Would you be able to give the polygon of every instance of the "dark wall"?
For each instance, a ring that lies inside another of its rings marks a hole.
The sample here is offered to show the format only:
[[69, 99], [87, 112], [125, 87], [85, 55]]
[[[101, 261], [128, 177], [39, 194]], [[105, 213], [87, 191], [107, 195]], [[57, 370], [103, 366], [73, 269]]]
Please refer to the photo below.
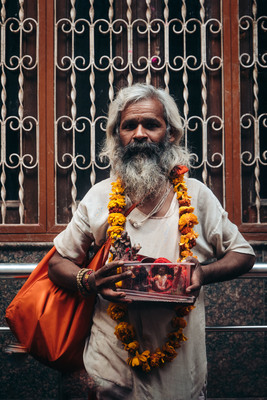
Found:
[[[207, 330], [208, 382], [208, 398], [234, 398], [267, 399], [266, 376], [266, 333], [260, 332], [214, 332]], [[40, 364], [30, 356], [23, 354], [7, 354], [6, 350], [9, 344], [15, 342], [15, 338], [9, 333], [1, 333], [0, 338], [0, 365], [0, 399], [9, 400], [13, 399], [30, 400], [82, 399], [87, 400], [87, 377], [85, 373], [64, 375]], [[246, 278], [212, 285], [205, 287], [206, 310], [206, 326], [235, 325], [266, 325], [267, 295], [267, 286], [265, 278]], [[37, 263], [46, 253], [52, 245], [28, 245], [14, 246], [2, 245], [0, 263]], [[1, 315], [0, 326], [7, 326], [4, 317], [5, 309], [25, 281], [16, 279], [0, 279], [0, 286], [1, 297], [0, 304]], [[267, 253], [265, 245], [255, 247], [257, 254], [257, 262], [267, 262]]]

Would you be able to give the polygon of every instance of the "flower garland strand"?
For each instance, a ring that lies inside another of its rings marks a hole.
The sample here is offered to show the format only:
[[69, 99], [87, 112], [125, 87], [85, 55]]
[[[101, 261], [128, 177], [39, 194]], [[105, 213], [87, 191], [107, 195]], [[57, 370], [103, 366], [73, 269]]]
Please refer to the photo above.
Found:
[[[133, 326], [126, 321], [127, 317], [127, 305], [124, 304], [110, 303], [107, 311], [111, 318], [118, 323], [114, 333], [122, 343], [129, 356], [127, 360], [128, 365], [134, 368], [140, 368], [145, 372], [150, 372], [153, 368], [165, 366], [166, 362], [171, 362], [177, 355], [177, 349], [181, 347], [181, 343], [187, 340], [183, 333], [183, 329], [186, 327], [187, 323], [184, 318], [195, 306], [185, 306], [177, 305], [175, 308], [175, 315], [172, 319], [171, 323], [174, 330], [170, 332], [164, 345], [153, 352], [146, 350], [140, 353], [140, 345], [136, 338], [136, 334]], [[196, 239], [198, 235], [193, 229], [194, 225], [198, 224], [197, 218], [193, 213], [194, 209], [191, 205], [191, 198], [187, 192], [187, 187], [184, 180], [184, 175], [189, 169], [184, 166], [175, 166], [171, 172], [170, 179], [176, 193], [179, 204], [179, 230], [181, 234], [179, 245], [179, 250], [180, 256], [177, 262], [180, 262], [189, 256], [193, 255], [192, 249], [196, 244]], [[109, 227], [107, 231], [113, 242], [122, 234], [126, 220], [123, 214], [126, 204], [125, 202], [124, 189], [119, 178], [117, 181], [112, 183], [112, 191], [108, 205], [109, 215], [108, 219]]]

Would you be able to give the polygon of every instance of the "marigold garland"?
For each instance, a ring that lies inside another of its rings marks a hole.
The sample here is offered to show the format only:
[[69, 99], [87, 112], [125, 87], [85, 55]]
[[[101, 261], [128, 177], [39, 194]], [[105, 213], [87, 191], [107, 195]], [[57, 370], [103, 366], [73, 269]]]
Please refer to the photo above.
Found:
[[[150, 372], [151, 369], [164, 366], [167, 362], [171, 362], [177, 355], [176, 349], [181, 348], [181, 343], [187, 340], [183, 333], [187, 323], [183, 317], [189, 314], [189, 313], [195, 306], [185, 306], [177, 305], [175, 308], [175, 316], [172, 320], [172, 325], [174, 330], [169, 333], [166, 341], [162, 348], [157, 348], [153, 353], [146, 349], [140, 353], [140, 345], [136, 338], [136, 334], [133, 326], [127, 322], [127, 306], [124, 304], [114, 303], [110, 303], [107, 311], [111, 318], [118, 323], [114, 333], [122, 343], [129, 356], [126, 363], [133, 368], [140, 368], [145, 372]], [[187, 192], [187, 187], [184, 179], [184, 175], [189, 169], [184, 166], [175, 166], [171, 172], [170, 176], [170, 180], [176, 193], [179, 204], [179, 230], [181, 234], [179, 245], [179, 251], [180, 255], [178, 262], [183, 261], [186, 257], [194, 255], [191, 249], [196, 245], [196, 239], [198, 235], [193, 229], [194, 225], [198, 224], [197, 218], [193, 213], [194, 209], [191, 205], [191, 198]], [[126, 220], [123, 213], [126, 205], [123, 186], [119, 178], [117, 181], [112, 183], [112, 191], [110, 195], [110, 200], [108, 204], [109, 215], [108, 219], [109, 227], [107, 232], [113, 243], [122, 234]]]

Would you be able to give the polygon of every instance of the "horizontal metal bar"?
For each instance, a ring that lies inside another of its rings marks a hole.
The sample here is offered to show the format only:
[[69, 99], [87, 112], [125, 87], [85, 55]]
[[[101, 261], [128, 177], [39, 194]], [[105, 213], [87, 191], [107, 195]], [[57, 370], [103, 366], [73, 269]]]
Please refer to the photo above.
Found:
[[[37, 265], [38, 264], [30, 264], [4, 263], [0, 263], [0, 279], [13, 278], [23, 278], [28, 276], [34, 269]], [[254, 266], [249, 272], [240, 276], [239, 278], [248, 278], [257, 277], [255, 278], [267, 277], [267, 263], [258, 263], [254, 265]]]
[[267, 332], [267, 325], [263, 325], [261, 326], [206, 326], [206, 332]]
[[0, 279], [13, 278], [24, 278], [29, 276], [33, 271], [36, 268], [37, 264], [28, 264], [4, 263], [6, 264], [2, 263], [0, 265]]
[[[259, 325], [249, 325], [247, 326], [206, 326], [206, 332], [267, 332], [267, 325], [257, 326]], [[0, 334], [11, 333], [11, 331], [9, 327], [1, 326], [0, 327]]]
[[256, 263], [251, 270], [247, 273], [240, 276], [239, 278], [248, 278], [255, 277], [259, 278], [263, 277], [267, 277], [267, 263]]
[[1, 326], [0, 328], [0, 332], [1, 334], [4, 333], [11, 333], [11, 331], [9, 327]]

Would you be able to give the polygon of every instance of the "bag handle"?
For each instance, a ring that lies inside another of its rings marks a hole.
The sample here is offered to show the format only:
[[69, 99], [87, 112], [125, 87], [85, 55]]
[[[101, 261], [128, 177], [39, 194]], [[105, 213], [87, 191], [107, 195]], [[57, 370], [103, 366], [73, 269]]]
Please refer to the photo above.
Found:
[[136, 206], [137, 208], [138, 203], [134, 203], [125, 211], [124, 216], [127, 217]]

